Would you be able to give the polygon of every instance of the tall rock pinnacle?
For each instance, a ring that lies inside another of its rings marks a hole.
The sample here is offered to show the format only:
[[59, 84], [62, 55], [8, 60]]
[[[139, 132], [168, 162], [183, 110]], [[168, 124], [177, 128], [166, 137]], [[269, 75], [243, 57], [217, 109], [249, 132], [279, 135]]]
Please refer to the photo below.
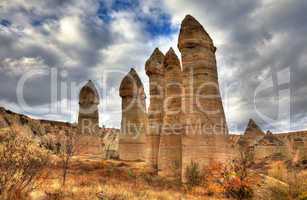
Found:
[[119, 94], [122, 98], [122, 110], [121, 133], [119, 139], [119, 154], [121, 159], [126, 160], [145, 160], [145, 149], [147, 122], [144, 87], [136, 71], [132, 68], [128, 74], [124, 77], [121, 83], [120, 88]]
[[181, 69], [180, 62], [178, 57], [173, 49], [174, 48], [170, 48], [168, 52], [166, 53], [164, 62], [164, 66], [166, 69], [171, 66], [171, 67], [175, 67], [179, 69], [181, 72]]
[[157, 48], [156, 48], [150, 57], [146, 62], [145, 67], [146, 74], [149, 76], [152, 74], [158, 74], [163, 75], [163, 64], [162, 66], [164, 59], [164, 54]]
[[256, 123], [253, 119], [249, 119], [249, 121], [246, 129], [244, 133], [245, 136], [248, 137], [254, 138], [259, 137], [263, 137], [265, 134], [261, 129]]
[[189, 15], [187, 15], [182, 22], [180, 32], [178, 43], [178, 48], [181, 49], [185, 48], [202, 47], [208, 48], [215, 52], [216, 48], [214, 47], [212, 39], [203, 27], [193, 16]]
[[78, 126], [81, 132], [81, 133], [90, 134], [94, 134], [95, 132], [98, 128], [99, 122], [98, 109], [99, 99], [99, 95], [97, 90], [95, 86], [91, 80], [89, 80], [83, 87], [80, 91], [79, 98], [79, 111], [78, 122]]
[[172, 177], [180, 176], [181, 172], [181, 138], [182, 134], [181, 115], [181, 104], [182, 90], [181, 86], [182, 76], [180, 62], [177, 56], [172, 48], [167, 52], [164, 61], [164, 79], [165, 83], [164, 90], [165, 96], [164, 100], [163, 125], [160, 140], [159, 158], [158, 161], [159, 175], [163, 176]]
[[138, 97], [138, 96], [145, 99], [145, 94], [143, 84], [137, 73], [134, 68], [131, 68], [129, 72], [123, 79], [120, 85], [120, 96], [123, 97], [129, 96], [132, 97]]
[[[200, 122], [200, 126], [207, 122], [207, 116], [213, 124], [214, 128], [214, 134], [221, 134], [223, 135], [228, 133], [224, 111], [220, 94], [219, 87], [214, 45], [211, 38], [202, 26], [196, 19], [189, 15], [187, 15], [183, 21], [182, 24], [178, 41], [178, 46], [182, 55], [183, 75], [183, 85], [185, 89], [185, 92], [183, 100], [184, 106], [184, 111], [189, 117], [185, 119], [194, 121], [197, 117]], [[186, 126], [191, 126], [191, 122], [186, 122]]]
[[157, 169], [158, 161], [158, 155], [160, 139], [161, 129], [163, 121], [163, 112], [164, 88], [164, 66], [163, 68], [164, 57], [163, 53], [157, 48], [156, 48], [150, 57], [146, 62], [145, 67], [145, 71], [149, 78], [150, 96], [150, 104], [148, 110], [148, 133], [146, 138], [147, 140], [147, 159], [146, 159], [148, 163], [152, 168]]
[[[182, 22], [178, 42], [178, 47], [181, 53], [182, 59], [183, 76], [182, 80], [184, 91], [182, 103], [182, 108], [184, 117], [182, 123], [184, 127], [182, 141], [182, 169], [184, 169], [189, 165], [191, 161], [206, 165], [212, 160], [217, 160], [222, 161], [227, 159], [225, 155], [228, 150], [226, 147], [226, 136], [228, 133], [225, 116], [219, 89], [217, 69], [215, 54], [216, 49], [211, 38], [200, 23], [194, 17], [187, 15]], [[182, 175], [185, 173], [182, 170]]]

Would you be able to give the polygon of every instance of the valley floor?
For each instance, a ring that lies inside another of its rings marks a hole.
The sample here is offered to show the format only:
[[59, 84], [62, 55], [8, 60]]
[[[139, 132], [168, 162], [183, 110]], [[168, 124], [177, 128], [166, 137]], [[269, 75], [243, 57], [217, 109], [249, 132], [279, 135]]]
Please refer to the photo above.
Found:
[[223, 197], [213, 196], [204, 196], [200, 191], [192, 192], [181, 186], [178, 180], [168, 181], [170, 180], [164, 180], [154, 175], [145, 167], [144, 163], [140, 162], [105, 161], [98, 157], [88, 155], [86, 156], [79, 156], [73, 157], [70, 166], [69, 171], [65, 185], [65, 187], [62, 186], [62, 170], [58, 158], [54, 157], [52, 164], [46, 171], [46, 176], [39, 181], [40, 183], [39, 187], [31, 193], [31, 199], [37, 200], [50, 199], [65, 199], [92, 200], [96, 199], [111, 200], [139, 200], [143, 199], [154, 200], [173, 200], [186, 199], [190, 200], [207, 199], [224, 199]]

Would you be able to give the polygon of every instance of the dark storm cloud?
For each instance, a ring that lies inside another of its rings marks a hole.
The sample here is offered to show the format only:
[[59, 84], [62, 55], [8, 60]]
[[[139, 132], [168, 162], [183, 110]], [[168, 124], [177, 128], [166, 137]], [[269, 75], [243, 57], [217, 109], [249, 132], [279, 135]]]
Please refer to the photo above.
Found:
[[[217, 58], [220, 83], [222, 87], [224, 105], [229, 108], [226, 114], [231, 131], [244, 130], [249, 118], [254, 118], [263, 128], [278, 129], [283, 129], [287, 120], [279, 110], [279, 106], [289, 104], [291, 109], [290, 115], [293, 129], [302, 129], [307, 121], [306, 113], [307, 109], [307, 50], [306, 1], [273, 1], [233, 0], [227, 1], [193, 0], [187, 1], [173, 0], [133, 1], [124, 1], [129, 3], [124, 5], [121, 1], [105, 0], [78, 1], [64, 0], [56, 0], [34, 1], [23, 3], [6, 0], [0, 3], [0, 42], [0, 68], [5, 65], [15, 67], [19, 64], [30, 66], [26, 68], [20, 67], [20, 71], [27, 70], [32, 66], [36, 69], [41, 67], [50, 71], [54, 67], [58, 69], [59, 80], [58, 85], [62, 82], [79, 84], [89, 79], [94, 79], [102, 92], [104, 99], [109, 99], [107, 106], [103, 111], [103, 116], [108, 115], [113, 125], [119, 124], [120, 118], [117, 112], [120, 106], [117, 90], [121, 80], [130, 67], [136, 67], [145, 86], [148, 80], [144, 72], [144, 62], [156, 46], [175, 44], [174, 33], [179, 27], [178, 23], [187, 14], [192, 14], [198, 19], [213, 38], [217, 47]], [[51, 104], [50, 90], [51, 86], [50, 76], [45, 74], [29, 80], [26, 84], [25, 97], [33, 106]], [[0, 100], [17, 103], [16, 92], [16, 85], [22, 75], [17, 69], [7, 70], [4, 72], [0, 70]], [[102, 85], [101, 77], [108, 70], [116, 70], [107, 75], [106, 85]], [[157, 40], [161, 35], [165, 38], [172, 38], [172, 42], [161, 41]], [[269, 117], [273, 122], [263, 119], [262, 114]], [[261, 90], [254, 98], [256, 89]], [[290, 81], [280, 86], [289, 77]], [[177, 23], [171, 24], [171, 19]], [[60, 77], [63, 72], [66, 76]], [[64, 100], [59, 97], [58, 101]]]
[[[302, 116], [302, 114], [307, 112], [307, 106], [306, 92], [299, 92], [299, 90], [307, 87], [307, 81], [302, 74], [307, 74], [306, 63], [299, 63], [299, 60], [306, 56], [307, 44], [306, 38], [307, 29], [305, 25], [307, 17], [304, 13], [307, 8], [307, 2], [299, 1], [289, 3], [277, 2], [273, 6], [272, 10], [267, 13], [265, 10], [270, 8], [262, 8], [250, 17], [247, 17], [247, 21], [239, 26], [234, 26], [229, 35], [230, 47], [229, 51], [222, 51], [221, 53], [226, 54], [229, 52], [236, 52], [233, 56], [238, 60], [233, 64], [240, 68], [239, 72], [236, 77], [245, 85], [241, 94], [247, 97], [248, 104], [253, 104], [253, 96], [256, 88], [262, 81], [256, 78], [265, 70], [270, 69], [268, 77], [274, 79], [275, 75], [285, 68], [289, 69], [289, 76], [291, 76], [289, 84], [291, 90], [290, 97], [292, 126], [296, 126], [297, 116]], [[279, 88], [274, 86], [269, 94], [260, 95], [256, 101], [259, 105], [257, 107], [262, 109], [262, 112], [272, 116], [278, 112], [277, 105], [281, 97], [277, 96]], [[274, 102], [266, 101], [262, 101], [261, 98], [272, 97], [277, 97]], [[262, 126], [266, 127], [270, 126], [267, 122], [262, 120]], [[304, 97], [302, 101], [296, 101], [300, 97]], [[247, 111], [253, 115], [254, 109]], [[260, 121], [261, 119], [258, 115], [254, 116]], [[277, 80], [276, 84], [283, 80]], [[275, 127], [276, 130], [281, 127]], [[250, 32], [249, 26], [252, 29]]]
[[[278, 107], [278, 103], [282, 97], [277, 95], [280, 88], [273, 86], [269, 93], [260, 94], [254, 101], [255, 90], [263, 80], [258, 78], [263, 71], [270, 69], [267, 78], [274, 80], [274, 76], [277, 76], [285, 68], [289, 69], [289, 76], [291, 76], [289, 84], [291, 90], [290, 97], [292, 126], [296, 126], [297, 116], [303, 116], [303, 113], [307, 113], [307, 106], [306, 91], [301, 88], [306, 88], [307, 84], [307, 79], [303, 76], [307, 74], [306, 62], [302, 63], [298, 62], [304, 57], [306, 57], [307, 45], [306, 37], [307, 29], [306, 23], [307, 19], [305, 12], [307, 8], [307, 2], [301, 1], [282, 2], [276, 1], [274, 4], [268, 5], [255, 4], [248, 9], [244, 6], [240, 9], [224, 9], [222, 16], [217, 17], [219, 20], [218, 27], [228, 32], [227, 39], [228, 43], [226, 48], [220, 47], [220, 53], [224, 55], [227, 59], [231, 60], [228, 66], [239, 68], [238, 73], [228, 81], [238, 80], [243, 83], [241, 88], [237, 88], [242, 96], [242, 100], [251, 105], [252, 108], [244, 111], [248, 112], [261, 123], [262, 127], [269, 127], [270, 125], [258, 115], [252, 107], [255, 103], [262, 113], [270, 116], [275, 119], [279, 112]], [[237, 15], [234, 15], [232, 11], [236, 11]], [[281, 81], [277, 79], [276, 85]], [[273, 127], [278, 130], [281, 127]], [[241, 123], [243, 127], [244, 122]]]
[[[142, 69], [144, 60], [144, 53], [149, 54], [152, 49], [149, 36], [170, 35], [172, 28], [168, 27], [165, 32], [163, 25], [170, 25], [170, 16], [164, 13], [157, 6], [153, 10], [149, 5], [147, 12], [143, 11], [143, 3], [137, 3], [136, 7], [127, 8], [118, 6], [118, 1], [102, 0], [78, 1], [64, 0], [52, 0], [40, 1], [36, 0], [28, 2], [5, 0], [0, 3], [0, 40], [1, 44], [0, 51], [0, 98], [1, 106], [7, 106], [17, 111], [45, 118], [55, 117], [57, 119], [67, 120], [68, 113], [57, 113], [37, 114], [35, 110], [45, 109], [49, 106], [65, 100], [76, 102], [79, 89], [88, 79], [93, 79], [105, 99], [109, 99], [107, 107], [103, 112], [112, 122], [112, 126], [119, 123], [118, 108], [120, 108], [118, 95], [115, 91], [118, 87], [121, 79], [132, 65]], [[46, 74], [39, 74], [26, 80], [22, 94], [18, 93], [17, 86], [26, 73], [36, 72], [34, 70], [44, 70]], [[30, 105], [30, 110], [24, 111], [17, 97], [18, 94], [25, 98], [26, 103]], [[107, 74], [107, 85], [102, 85], [102, 76], [106, 74], [103, 70], [116, 71], [112, 74]], [[53, 98], [51, 94], [51, 87], [57, 87], [57, 99]], [[51, 80], [51, 70], [56, 70], [57, 81]], [[69, 91], [67, 95], [62, 95], [66, 88], [62, 89], [61, 84], [67, 85]], [[71, 109], [76, 113], [77, 105]], [[110, 112], [116, 113], [115, 119]], [[155, 21], [159, 26], [153, 26]], [[150, 46], [147, 51], [145, 46]], [[154, 11], [155, 15], [151, 15]]]
[[[307, 18], [306, 12], [307, 6], [307, 1], [250, 1], [242, 0], [220, 1], [209, 1], [192, 0], [190, 1], [176, 1], [166, 2], [166, 4], [175, 17], [175, 20], [179, 21], [188, 13], [194, 15], [203, 24], [205, 28], [213, 38], [217, 46], [217, 61], [220, 74], [219, 79], [222, 86], [224, 96], [223, 101], [229, 108], [227, 115], [229, 124], [235, 124], [236, 128], [232, 129], [233, 131], [240, 130], [244, 130], [249, 118], [254, 118], [264, 128], [272, 128], [275, 130], [286, 130], [283, 124], [286, 120], [286, 116], [282, 116], [283, 111], [279, 107], [281, 104], [283, 109], [290, 104], [290, 110], [291, 124], [292, 128], [306, 128], [307, 96], [307, 80], [305, 77], [307, 73], [307, 42], [306, 38], [307, 32], [307, 28], [306, 24]], [[269, 116], [276, 123], [274, 124], [265, 119], [261, 115]], [[289, 80], [282, 89], [280, 85], [288, 76]], [[254, 100], [255, 93], [260, 86], [261, 91]], [[288, 98], [288, 102], [284, 101]]]
[[[16, 2], [4, 1], [1, 4], [0, 18], [3, 18], [10, 22], [10, 25], [4, 24], [0, 24], [0, 40], [1, 44], [0, 53], [0, 100], [4, 102], [16, 104], [16, 111], [23, 111], [17, 97], [17, 85], [25, 74], [33, 72], [35, 76], [27, 79], [23, 87], [22, 95], [27, 103], [31, 106], [45, 105], [57, 103], [53, 100], [60, 101], [66, 98], [74, 100], [71, 93], [76, 91], [69, 91], [67, 95], [61, 96], [62, 89], [60, 83], [68, 85], [72, 83], [77, 85], [90, 78], [89, 68], [93, 68], [97, 65], [99, 56], [99, 50], [103, 48], [107, 48], [110, 43], [110, 34], [106, 25], [96, 17], [96, 5], [94, 1], [88, 5], [77, 2], [73, 4], [71, 1], [33, 1], [30, 3], [24, 4]], [[67, 25], [75, 22], [74, 27], [80, 36], [80, 40], [73, 43], [66, 43], [70, 35], [60, 38], [62, 27], [61, 21], [66, 19], [71, 21], [66, 22]], [[51, 94], [51, 88], [57, 86], [58, 99], [52, 99]], [[51, 80], [51, 70], [56, 70], [57, 81]], [[35, 70], [44, 70], [47, 74], [36, 74]], [[77, 90], [80, 88], [68, 88], [68, 90]], [[66, 77], [61, 77], [61, 73], [66, 73]]]

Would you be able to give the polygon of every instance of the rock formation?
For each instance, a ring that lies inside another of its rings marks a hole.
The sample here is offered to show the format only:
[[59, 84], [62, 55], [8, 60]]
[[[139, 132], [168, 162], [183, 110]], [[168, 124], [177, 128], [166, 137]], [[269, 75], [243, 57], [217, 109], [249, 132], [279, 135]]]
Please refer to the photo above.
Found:
[[120, 85], [120, 89], [119, 94], [122, 99], [122, 112], [121, 131], [119, 141], [119, 153], [120, 159], [125, 160], [145, 160], [146, 137], [147, 123], [147, 119], [145, 102], [145, 98], [146, 98], [143, 85], [136, 71], [132, 68], [129, 73], [125, 76]]
[[247, 127], [244, 133], [244, 136], [247, 138], [255, 139], [260, 138], [262, 138], [265, 134], [261, 129], [256, 123], [253, 119], [250, 119], [248, 123]]
[[243, 136], [241, 137], [239, 142], [241, 146], [246, 148], [246, 147], [255, 145], [257, 142], [265, 136], [265, 134], [261, 129], [256, 123], [253, 119], [250, 119], [249, 121], [246, 129]]
[[194, 127], [194, 133], [199, 134], [203, 134], [202, 128], [208, 124], [208, 117], [214, 127], [210, 127], [211, 131], [210, 132], [216, 135], [226, 135], [228, 132], [222, 102], [219, 89], [217, 70], [215, 54], [216, 49], [211, 38], [202, 26], [196, 19], [189, 15], [188, 14], [182, 22], [178, 42], [178, 47], [182, 55], [183, 75], [183, 85], [185, 89], [183, 101], [183, 107], [186, 117], [184, 124], [187, 126]]
[[283, 156], [289, 158], [289, 154], [288, 149], [289, 149], [285, 143], [271, 132], [272, 131], [267, 131], [267, 133], [260, 139], [259, 139], [255, 145], [254, 150], [254, 158], [255, 160], [262, 159], [267, 157], [279, 155], [277, 156]]
[[[9, 127], [9, 126], [3, 115], [1, 114], [0, 117], [0, 129]], [[1, 113], [3, 112], [0, 112], [0, 114]]]
[[181, 82], [182, 80], [181, 75], [182, 75], [180, 62], [177, 56], [172, 48], [167, 52], [164, 61], [164, 93], [165, 93], [163, 110], [163, 123], [162, 132], [160, 138], [160, 142], [158, 164], [159, 175], [163, 176], [172, 177], [180, 177], [181, 171], [181, 144], [182, 131], [181, 116], [182, 112], [181, 110], [182, 86]]
[[[228, 134], [224, 111], [219, 89], [217, 70], [215, 54], [216, 49], [211, 38], [199, 22], [191, 16], [187, 14], [181, 25], [180, 33], [178, 41], [178, 47], [182, 55], [183, 77], [183, 84], [185, 88], [184, 100], [183, 101], [184, 105], [183, 108], [188, 118], [193, 118], [199, 114], [208, 116], [210, 120], [213, 124], [212, 131], [215, 135], [221, 135]], [[203, 118], [199, 121], [200, 125], [206, 123], [206, 117], [201, 117]]]
[[88, 134], [86, 135], [92, 134], [96, 134], [97, 131], [99, 126], [99, 118], [98, 111], [99, 99], [99, 95], [95, 87], [95, 86], [91, 80], [89, 80], [85, 86], [81, 89], [79, 96], [79, 108], [78, 125], [80, 130], [82, 134]]
[[[157, 169], [159, 175], [167, 177], [181, 177], [184, 181], [185, 170], [192, 161], [198, 163], [201, 167], [216, 161], [224, 162], [232, 159], [237, 156], [241, 149], [251, 151], [257, 157], [263, 158], [278, 153], [285, 155], [289, 154], [288, 145], [294, 153], [299, 151], [299, 158], [306, 157], [300, 153], [305, 151], [306, 147], [305, 140], [291, 140], [295, 137], [302, 138], [299, 133], [289, 135], [276, 136], [268, 132], [266, 136], [253, 120], [250, 120], [243, 136], [229, 137], [219, 86], [215, 53], [216, 49], [212, 39], [199, 22], [188, 14], [182, 23], [178, 40], [178, 45], [182, 58], [182, 68], [179, 60], [172, 48], [164, 55], [156, 48], [145, 64], [146, 73], [149, 77], [150, 95], [150, 103], [148, 116], [146, 112], [144, 87], [135, 70], [131, 69], [122, 81], [119, 93], [122, 99], [122, 118], [120, 135], [118, 139], [118, 153], [121, 160], [146, 160], [150, 167]], [[117, 157], [117, 137], [114, 135], [107, 140], [109, 144], [104, 146], [105, 158]]]
[[38, 145], [54, 152], [58, 152], [60, 150], [63, 134], [73, 135], [75, 140], [74, 141], [75, 155], [85, 155], [89, 154], [92, 155], [103, 156], [107, 153], [112, 154], [109, 158], [116, 158], [117, 150], [117, 143], [112, 140], [103, 140], [112, 133], [112, 137], [116, 140], [118, 135], [119, 129], [107, 128], [98, 128], [98, 134], [92, 135], [80, 134], [80, 130], [77, 124], [73, 124], [65, 122], [54, 121], [33, 119], [27, 116], [11, 112], [0, 107], [0, 141], [1, 139], [1, 134], [8, 132], [16, 133], [18, 135], [33, 138]]
[[293, 150], [292, 154], [293, 154], [296, 161], [297, 162], [299, 160], [307, 160], [307, 149], [306, 140], [307, 142], [306, 138], [300, 137], [295, 137], [294, 139], [293, 137], [291, 144], [292, 142], [292, 150]]
[[163, 107], [164, 93], [164, 70], [163, 66], [164, 56], [158, 48], [156, 48], [150, 57], [146, 62], [145, 67], [146, 73], [149, 78], [150, 104], [148, 110], [148, 124], [147, 145], [147, 161], [149, 165], [155, 169], [157, 169], [158, 155], [159, 149], [160, 137], [161, 129], [163, 121], [163, 109], [160, 109]]
[[181, 53], [182, 58], [183, 78], [183, 84], [184, 90], [182, 104], [183, 116], [184, 135], [182, 139], [182, 171], [183, 175], [186, 167], [193, 161], [198, 162], [202, 165], [206, 165], [212, 160], [224, 161], [230, 158], [226, 155], [231, 152], [228, 151], [226, 141], [228, 133], [225, 116], [219, 89], [216, 61], [215, 54], [216, 49], [210, 36], [196, 19], [189, 15], [187, 15], [182, 22], [178, 42], [178, 47]]

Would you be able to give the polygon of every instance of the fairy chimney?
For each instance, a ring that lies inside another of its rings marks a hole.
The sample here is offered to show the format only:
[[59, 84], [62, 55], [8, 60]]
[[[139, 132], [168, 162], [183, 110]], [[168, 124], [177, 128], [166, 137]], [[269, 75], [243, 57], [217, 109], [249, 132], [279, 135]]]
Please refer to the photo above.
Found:
[[164, 97], [163, 116], [163, 125], [161, 134], [160, 139], [160, 143], [158, 163], [158, 171], [159, 175], [169, 177], [176, 177], [180, 176], [181, 170], [181, 137], [182, 133], [181, 116], [181, 98], [182, 94], [181, 81], [182, 81], [181, 74], [181, 69], [180, 62], [177, 56], [172, 48], [167, 52], [164, 61], [164, 79], [165, 83], [164, 88], [165, 99]]
[[[213, 125], [211, 132], [216, 135], [224, 135], [228, 134], [225, 116], [219, 89], [218, 76], [217, 72], [216, 57], [215, 55], [216, 49], [211, 38], [200, 23], [193, 17], [189, 15], [187, 15], [182, 22], [178, 42], [178, 47], [182, 55], [183, 75], [183, 83], [185, 90], [185, 94], [183, 100], [183, 109], [187, 116], [187, 119], [184, 125], [193, 126], [193, 121], [197, 120], [201, 127], [207, 122], [205, 115], [209, 118]], [[204, 116], [200, 118], [200, 120], [198, 116]]]
[[192, 161], [197, 162], [201, 165], [207, 165], [213, 160], [223, 162], [227, 160], [229, 151], [227, 144], [227, 139], [228, 131], [223, 107], [219, 89], [217, 69], [215, 53], [216, 49], [211, 38], [200, 23], [194, 17], [187, 15], [182, 22], [178, 42], [178, 47], [181, 53], [182, 66], [183, 70], [182, 77], [182, 81], [184, 90], [182, 102], [183, 120], [182, 122], [184, 127], [182, 141], [182, 175], [184, 175], [184, 170]]
[[132, 68], [129, 73], [125, 76], [120, 85], [120, 89], [119, 94], [122, 99], [122, 112], [121, 131], [119, 141], [119, 153], [120, 159], [125, 160], [145, 160], [145, 155], [146, 129], [147, 117], [146, 115], [145, 94], [143, 85], [136, 71]]
[[98, 128], [99, 124], [99, 116], [98, 111], [99, 99], [99, 95], [97, 90], [94, 84], [90, 79], [80, 91], [79, 98], [79, 108], [78, 125], [80, 130], [82, 134], [95, 134]]
[[160, 137], [161, 129], [163, 121], [163, 111], [162, 106], [163, 108], [164, 92], [164, 71], [163, 66], [164, 56], [162, 52], [157, 48], [156, 48], [150, 57], [146, 62], [145, 67], [145, 71], [149, 78], [150, 98], [150, 104], [148, 110], [148, 133], [146, 138], [147, 140], [147, 157], [146, 159], [148, 163], [152, 168], [157, 169], [158, 154], [159, 150]]

